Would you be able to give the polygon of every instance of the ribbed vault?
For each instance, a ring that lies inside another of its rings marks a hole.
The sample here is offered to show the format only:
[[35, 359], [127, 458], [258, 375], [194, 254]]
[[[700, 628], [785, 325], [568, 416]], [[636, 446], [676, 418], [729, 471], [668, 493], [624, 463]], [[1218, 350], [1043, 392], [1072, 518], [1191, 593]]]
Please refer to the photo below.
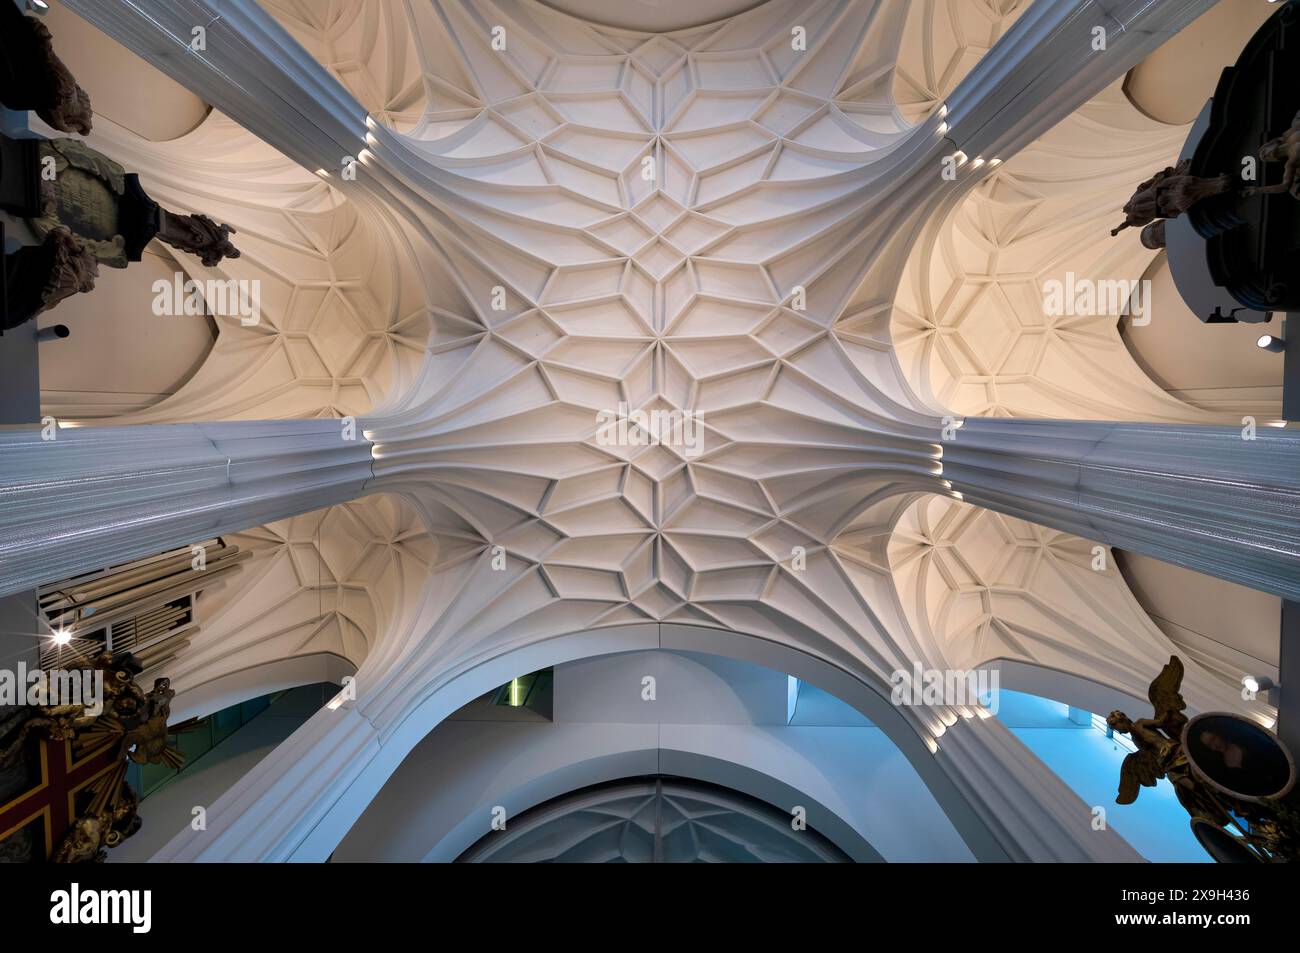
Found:
[[[937, 406], [961, 415], [1219, 423], [1240, 423], [1241, 415], [1199, 408], [1165, 393], [1133, 360], [1120, 335], [1121, 310], [1113, 304], [1105, 283], [1137, 285], [1158, 253], [1142, 247], [1136, 230], [1110, 235], [1137, 183], [1176, 161], [1189, 129], [1152, 120], [1134, 107], [1118, 81], [986, 177], [944, 221], [935, 221], [913, 249], [893, 310], [889, 333], [910, 385]], [[1088, 313], [1049, 314], [1045, 302], [1052, 282], [1062, 289], [1091, 282], [1104, 289], [1097, 308]], [[1189, 321], [1185, 334], [1203, 333], [1178, 300], [1140, 294], [1135, 301], [1137, 321]], [[1127, 289], [1115, 297], [1127, 313], [1131, 295]]]
[[[1022, 421], [943, 421], [928, 388], [914, 394], [889, 336], [896, 289], [914, 242], [987, 178], [990, 165], [967, 163], [955, 184], [939, 178], [940, 160], [960, 143], [974, 156], [1009, 157], [1116, 78], [1206, 3], [1045, 4], [988, 6], [987, 31], [957, 45], [973, 50], [1009, 32], [953, 89], [960, 67], [930, 70], [921, 86], [947, 97], [946, 115], [905, 116], [894, 96], [907, 4], [774, 0], [720, 23], [660, 36], [586, 24], [530, 0], [401, 4], [331, 3], [319, 17], [287, 0], [266, 5], [318, 59], [311, 59], [254, 3], [234, 0], [210, 26], [209, 57], [177, 63], [165, 53], [184, 20], [161, 3], [114, 4], [124, 21], [83, 0], [68, 3], [107, 29], [131, 34], [141, 50], [305, 168], [357, 205], [363, 216], [407, 235], [429, 265], [419, 309], [435, 317], [425, 356], [401, 393], [362, 420], [372, 464], [364, 489], [399, 494], [436, 541], [418, 598], [406, 593], [408, 625], [367, 646], [355, 705], [320, 715], [211, 812], [207, 834], [173, 846], [173, 857], [317, 856], [398, 760], [443, 685], [506, 654], [590, 630], [662, 634], [681, 622], [795, 648], [880, 691], [894, 670], [989, 655], [987, 644], [965, 653], [967, 625], [948, 626], [896, 585], [896, 574], [943, 561], [899, 558], [888, 542], [909, 506], [950, 506], [961, 495], [1088, 536], [1138, 538], [1142, 550], [1294, 588], [1295, 541], [1274, 524], [1293, 506], [1286, 477], [1293, 442], [1270, 434], [1243, 463], [1235, 433], [1215, 430], [1146, 432]], [[224, 481], [202, 462], [202, 510], [130, 467], [124, 493], [150, 518], [150, 533], [243, 529], [357, 495], [357, 450], [323, 420], [292, 430], [254, 423], [201, 429], [235, 476]], [[1038, 770], [1008, 735], [969, 709], [933, 705], [894, 713], [912, 739], [943, 759], [942, 773], [1015, 857], [1127, 856], [1121, 845], [1090, 830], [1085, 806], [1051, 795], [1005, 814], [1024, 790], [1010, 778]], [[147, 427], [120, 436], [76, 430], [45, 457], [34, 443], [19, 448], [28, 491], [52, 457], [94, 470], [129, 447], [171, 440]], [[624, 410], [692, 414], [701, 440], [602, 439], [601, 418]], [[1107, 679], [1106, 651], [1125, 636], [1041, 625], [1033, 656], [1068, 650], [1077, 669]], [[1235, 503], [1281, 538], [1270, 547], [1247, 520], [1208, 534], [1199, 512], [1221, 502], [1223, 481], [1205, 474], [1254, 480]], [[1021, 578], [1026, 599], [1069, 613], [1061, 585], [1089, 601], [1099, 580], [1069, 573], [1047, 593]], [[1008, 543], [1001, 532], [956, 542], [968, 561], [988, 569]], [[1089, 16], [1113, 26], [1112, 58], [1086, 55]], [[1241, 707], [1221, 687], [1190, 679], [1194, 706]], [[126, 548], [121, 527], [88, 520], [81, 534], [97, 546]], [[1046, 564], [1090, 544], [1056, 536], [1033, 539]], [[56, 544], [39, 548], [42, 567], [93, 557]], [[933, 19], [928, 34], [947, 63], [956, 49]], [[277, 56], [245, 59], [222, 52], [266, 46]], [[395, 295], [381, 313], [406, 316], [408, 299]], [[357, 156], [356, 182], [339, 173]]]
[[229, 675], [286, 659], [328, 652], [360, 667], [376, 643], [404, 634], [412, 622], [406, 613], [417, 603], [430, 573], [449, 557], [453, 542], [430, 538], [415, 512], [398, 497], [379, 495], [228, 535], [225, 542], [251, 554], [239, 571], [213, 590], [204, 591], [195, 606], [201, 631], [162, 672], [182, 694]]
[[[115, 418], [117, 423], [166, 423], [197, 420], [335, 417], [369, 413], [407, 390], [425, 360], [427, 339], [443, 318], [430, 312], [425, 283], [437, 274], [422, 274], [422, 255], [394, 223], [356, 206], [331, 186], [302, 169], [216, 111], [193, 132], [165, 143], [150, 142], [100, 117], [89, 142], [130, 170], [140, 170], [143, 187], [164, 207], [183, 213], [202, 212], [234, 227], [241, 256], [207, 269], [191, 255], [175, 254], [178, 280], [257, 282], [257, 320], [235, 308], [206, 303], [218, 328], [217, 340], [199, 369], [177, 392], [150, 407]], [[158, 323], [204, 320], [195, 316], [164, 314], [153, 319]], [[95, 367], [83, 368], [84, 389], [94, 390]], [[141, 292], [135, 306], [149, 310], [155, 297]]]
[[907, 15], [893, 78], [892, 94], [902, 116], [910, 122], [916, 122], [930, 115], [1029, 5], [1032, 0], [912, 0], [907, 5]]
[[[975, 669], [1000, 659], [1011, 659], [1083, 676], [1138, 697], [1145, 695], [1150, 673], [1179, 651], [1148, 617], [1130, 591], [1109, 549], [1079, 538], [956, 501], [931, 496], [919, 499], [902, 513], [887, 541], [888, 563], [913, 631], [945, 668]], [[1210, 692], [1206, 674], [1193, 666], [1186, 683], [1189, 693]]]

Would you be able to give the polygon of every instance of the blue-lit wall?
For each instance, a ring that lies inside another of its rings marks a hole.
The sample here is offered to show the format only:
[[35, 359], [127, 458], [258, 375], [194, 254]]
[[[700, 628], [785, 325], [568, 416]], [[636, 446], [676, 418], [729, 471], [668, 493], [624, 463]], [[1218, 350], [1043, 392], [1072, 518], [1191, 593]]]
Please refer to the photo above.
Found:
[[1056, 772], [1087, 804], [1105, 806], [1107, 823], [1150, 862], [1211, 862], [1190, 831], [1190, 818], [1176, 799], [1172, 784], [1162, 779], [1155, 788], [1142, 788], [1134, 805], [1115, 804], [1121, 763], [1129, 751], [1094, 727], [1078, 725], [1070, 719], [1067, 705], [1034, 695], [1002, 689], [999, 694], [1000, 706], [997, 715], [1030, 750]]

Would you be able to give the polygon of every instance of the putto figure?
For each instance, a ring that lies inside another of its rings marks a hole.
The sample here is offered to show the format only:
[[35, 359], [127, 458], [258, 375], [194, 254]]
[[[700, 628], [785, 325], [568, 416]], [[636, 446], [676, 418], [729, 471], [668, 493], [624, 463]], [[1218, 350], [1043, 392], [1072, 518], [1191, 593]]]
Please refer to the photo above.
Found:
[[1203, 199], [1227, 192], [1232, 187], [1233, 177], [1227, 174], [1209, 178], [1189, 175], [1190, 159], [1183, 159], [1176, 167], [1167, 167], [1139, 185], [1131, 198], [1123, 208], [1126, 217], [1123, 223], [1110, 231], [1113, 237], [1125, 228], [1146, 226], [1160, 219], [1175, 219]]
[[88, 95], [76, 82], [71, 72], [54, 52], [52, 34], [37, 17], [24, 15], [13, 2], [0, 3], [0, 104], [18, 111], [32, 110], [51, 127], [61, 132], [88, 135], [92, 127], [92, 109]]
[[1272, 186], [1251, 188], [1244, 191], [1245, 196], [1290, 192], [1294, 198], [1300, 199], [1300, 112], [1293, 119], [1291, 127], [1284, 133], [1261, 146], [1259, 156], [1263, 162], [1284, 162], [1283, 177], [1281, 182]]

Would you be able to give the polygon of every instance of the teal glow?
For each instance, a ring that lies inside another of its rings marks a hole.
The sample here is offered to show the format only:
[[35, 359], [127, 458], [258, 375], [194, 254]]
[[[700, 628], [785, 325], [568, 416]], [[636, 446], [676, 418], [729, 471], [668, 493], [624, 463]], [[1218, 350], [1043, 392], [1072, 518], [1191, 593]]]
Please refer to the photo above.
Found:
[[1130, 750], [1108, 736], [1094, 724], [1080, 725], [1070, 720], [1066, 704], [1033, 695], [1002, 689], [997, 717], [1090, 806], [1104, 806], [1108, 824], [1147, 860], [1154, 862], [1212, 862], [1190, 831], [1190, 818], [1177, 800], [1171, 783], [1162, 779], [1155, 788], [1143, 788], [1134, 805], [1115, 804], [1121, 763]]

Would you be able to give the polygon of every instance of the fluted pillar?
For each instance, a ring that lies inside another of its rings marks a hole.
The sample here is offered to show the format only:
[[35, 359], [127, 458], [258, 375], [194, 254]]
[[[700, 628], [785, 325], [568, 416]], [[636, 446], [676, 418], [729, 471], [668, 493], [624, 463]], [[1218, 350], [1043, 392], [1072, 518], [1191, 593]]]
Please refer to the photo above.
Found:
[[[326, 68], [314, 60], [256, 0], [63, 0], [63, 4], [306, 168], [337, 170], [344, 158], [369, 148], [373, 170], [349, 183], [335, 176], [330, 183], [358, 202], [369, 193], [401, 206], [424, 201], [408, 195], [392, 176], [424, 183], [429, 161], [424, 152], [379, 127], [368, 131], [366, 110]], [[896, 157], [886, 160], [891, 170], [876, 186], [897, 196], [900, 208], [909, 208], [916, 223], [926, 220], [940, 203], [953, 204], [980, 176], [965, 176], [956, 189], [941, 187], [938, 158], [963, 149], [968, 155], [1006, 158], [1074, 111], [1215, 3], [1213, 0], [1046, 0], [1031, 5], [949, 96], [945, 133], [935, 134], [941, 118], [933, 115]], [[192, 45], [192, 30], [205, 29], [203, 48]], [[1104, 30], [1105, 49], [1097, 50], [1097, 29]], [[911, 234], [901, 223], [889, 226], [892, 233]]]
[[965, 795], [972, 808], [1015, 862], [1143, 862], [1143, 857], [1114, 830], [1095, 823], [1094, 808], [1108, 805], [1088, 805], [1054, 772], [1038, 758], [997, 718], [958, 719], [938, 740], [937, 764]]
[[1237, 427], [968, 418], [943, 445], [943, 476], [968, 502], [1295, 600], [1300, 598], [1300, 431], [1262, 427], [1248, 440]]
[[[315, 61], [271, 15], [253, 0], [66, 0], [64, 5], [309, 170], [337, 170], [344, 156], [356, 157], [365, 146], [366, 111], [328, 71]], [[202, 28], [201, 41], [194, 36], [195, 28]]]
[[83, 572], [349, 500], [361, 494], [371, 474], [371, 444], [358, 431], [353, 439], [340, 420], [296, 420], [56, 429], [20, 428], [0, 430], [0, 596]]

